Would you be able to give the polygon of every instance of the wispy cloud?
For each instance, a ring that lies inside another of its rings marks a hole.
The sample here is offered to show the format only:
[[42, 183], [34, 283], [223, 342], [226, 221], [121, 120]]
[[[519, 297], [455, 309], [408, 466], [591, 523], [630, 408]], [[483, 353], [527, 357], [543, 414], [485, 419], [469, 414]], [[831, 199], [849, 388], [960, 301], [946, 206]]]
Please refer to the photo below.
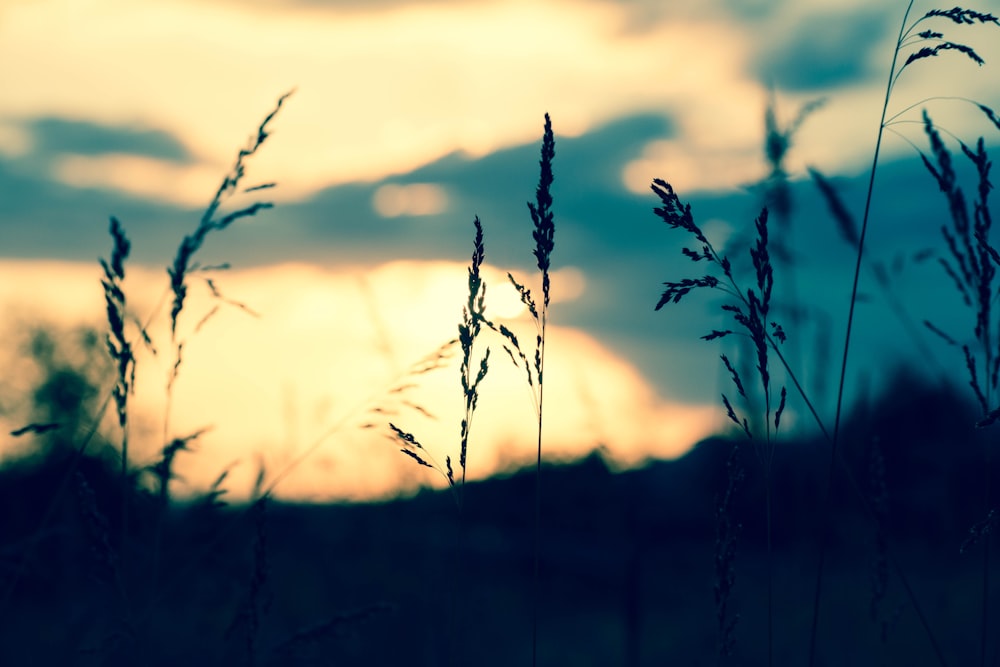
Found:
[[612, 3], [541, 2], [400, 4], [367, 11], [339, 11], [337, 5], [257, 5], [105, 0], [82, 12], [74, 3], [54, 1], [5, 8], [0, 30], [0, 57], [25, 65], [0, 72], [0, 83], [8, 93], [0, 103], [0, 116], [19, 118], [49, 116], [102, 125], [137, 125], [178, 138], [195, 161], [224, 166], [232, 148], [276, 95], [294, 85], [300, 91], [274, 128], [281, 137], [257, 166], [284, 182], [284, 196], [296, 196], [332, 183], [379, 178], [458, 150], [477, 155], [534, 138], [537, 116], [549, 110], [562, 134], [575, 135], [615, 116], [642, 108], [697, 115], [740, 99], [755, 105], [756, 85], [741, 72], [748, 41], [735, 26], [709, 21], [659, 24], [644, 34], [624, 33], [629, 9]]

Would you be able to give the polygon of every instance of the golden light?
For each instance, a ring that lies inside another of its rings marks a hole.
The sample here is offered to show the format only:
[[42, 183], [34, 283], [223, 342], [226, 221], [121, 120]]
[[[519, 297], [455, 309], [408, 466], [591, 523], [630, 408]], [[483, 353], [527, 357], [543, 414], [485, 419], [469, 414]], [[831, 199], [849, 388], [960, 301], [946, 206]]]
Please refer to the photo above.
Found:
[[621, 172], [622, 183], [631, 192], [645, 196], [650, 194], [650, 186], [654, 178], [661, 178], [670, 183], [683, 198], [685, 193], [706, 189], [734, 189], [756, 181], [766, 175], [761, 151], [756, 145], [743, 148], [713, 149], [691, 141], [671, 141], [661, 140], [647, 144], [640, 157], [626, 164]]
[[587, 288], [586, 276], [582, 270], [573, 266], [558, 268], [551, 274], [552, 286], [552, 302], [568, 302], [577, 300], [583, 296]]
[[[334, 270], [307, 264], [288, 264], [220, 273], [216, 280], [226, 296], [245, 303], [260, 315], [258, 319], [236, 308], [223, 308], [195, 333], [195, 324], [216, 304], [206, 288], [193, 280], [178, 336], [185, 344], [167, 429], [171, 438], [212, 427], [177, 464], [179, 496], [206, 489], [225, 468], [232, 466], [226, 485], [232, 498], [246, 496], [262, 463], [270, 481], [285, 473], [275, 492], [282, 497], [314, 500], [379, 498], [408, 492], [443, 480], [400, 454], [387, 429], [390, 421], [415, 434], [437, 460], [454, 457], [463, 405], [457, 349], [441, 346], [454, 337], [466, 295], [467, 265], [462, 263], [403, 261]], [[545, 456], [561, 459], [580, 457], [602, 444], [624, 466], [651, 456], [676, 457], [720, 424], [717, 407], [667, 403], [634, 366], [582, 331], [549, 325], [546, 367]], [[524, 375], [499, 348], [501, 341], [487, 333], [475, 346], [476, 356], [496, 347], [481, 394], [470, 446], [469, 479], [479, 479], [532, 460], [536, 419]], [[0, 308], [27, 318], [40, 317], [62, 327], [85, 323], [104, 330], [100, 269], [90, 264], [0, 261]], [[155, 357], [139, 345], [136, 390], [131, 405], [133, 466], [154, 462], [163, 437], [167, 378], [174, 361], [163, 307], [149, 330], [160, 351]], [[146, 320], [167, 289], [163, 270], [127, 266], [125, 287], [133, 314]], [[501, 270], [487, 265], [484, 270], [496, 313], [515, 312], [521, 301]], [[437, 359], [438, 369], [419, 373], [428, 359]], [[527, 355], [533, 354], [533, 336], [524, 337]], [[116, 426], [110, 419], [107, 432], [114, 443]], [[31, 294], [15, 286], [32, 284]], [[523, 317], [515, 324], [530, 327]]]
[[487, 287], [486, 308], [487, 317], [499, 319], [514, 319], [519, 317], [527, 311], [523, 303], [520, 295], [513, 285], [508, 282], [500, 282]]
[[413, 184], [387, 184], [380, 187], [375, 191], [372, 200], [373, 209], [383, 217], [390, 218], [404, 216], [426, 216], [439, 214], [447, 210], [448, 198], [444, 189], [436, 184], [426, 183], [417, 183]]

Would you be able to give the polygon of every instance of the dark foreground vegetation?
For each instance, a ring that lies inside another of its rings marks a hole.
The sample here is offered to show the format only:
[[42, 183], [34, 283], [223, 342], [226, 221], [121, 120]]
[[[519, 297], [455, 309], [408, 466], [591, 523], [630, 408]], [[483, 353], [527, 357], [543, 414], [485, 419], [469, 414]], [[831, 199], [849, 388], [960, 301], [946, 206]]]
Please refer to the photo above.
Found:
[[[459, 551], [455, 504], [449, 492], [424, 492], [411, 499], [364, 505], [301, 506], [272, 501], [252, 508], [223, 506], [211, 496], [183, 505], [162, 506], [154, 493], [132, 489], [128, 554], [109, 549], [120, 523], [121, 481], [112, 461], [87, 456], [69, 473], [70, 455], [51, 452], [0, 470], [0, 572], [6, 585], [19, 567], [25, 567], [4, 603], [0, 634], [0, 664], [216, 665], [237, 664], [440, 665], [451, 641], [463, 664], [487, 666], [527, 663], [532, 597], [534, 470], [467, 486], [464, 547]], [[971, 664], [978, 652], [976, 617], [981, 589], [977, 559], [962, 551], [983, 504], [975, 490], [983, 472], [973, 406], [958, 400], [954, 388], [926, 386], [903, 374], [885, 395], [850, 416], [843, 437], [844, 460], [885, 514], [887, 532], [881, 536], [849, 489], [837, 489], [819, 648], [820, 665], [926, 664], [932, 661], [914, 610], [887, 571], [880, 543], [888, 540], [951, 664]], [[709, 439], [675, 462], [654, 462], [639, 470], [613, 473], [597, 454], [577, 464], [544, 468], [546, 525], [541, 551], [540, 661], [546, 664], [601, 665], [714, 664], [716, 648], [715, 510], [732, 441]], [[781, 442], [772, 473], [774, 508], [776, 662], [798, 664], [806, 653], [821, 504], [828, 448], [822, 440]], [[735, 518], [741, 525], [738, 577], [730, 605], [740, 615], [733, 662], [743, 665], [763, 664], [765, 564], [763, 485], [747, 451], [747, 477], [735, 504]], [[43, 534], [35, 534], [43, 512], [68, 476], [73, 480]], [[34, 556], [23, 565], [19, 558], [34, 540]]]

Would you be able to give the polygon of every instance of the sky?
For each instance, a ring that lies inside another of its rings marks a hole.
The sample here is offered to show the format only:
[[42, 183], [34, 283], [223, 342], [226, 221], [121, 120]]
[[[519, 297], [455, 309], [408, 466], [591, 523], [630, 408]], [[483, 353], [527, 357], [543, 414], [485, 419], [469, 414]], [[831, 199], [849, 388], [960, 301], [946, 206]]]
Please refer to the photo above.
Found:
[[[726, 424], [718, 393], [732, 390], [717, 355], [728, 347], [697, 337], [725, 325], [717, 300], [701, 297], [653, 311], [664, 281], [700, 275], [679, 252], [688, 240], [655, 218], [652, 178], [670, 181], [715, 244], [747, 262], [745, 239], [762, 204], [751, 185], [765, 177], [764, 108], [773, 93], [780, 124], [789, 124], [803, 104], [823, 100], [797, 131], [787, 164], [796, 213], [784, 233], [794, 261], [777, 280], [782, 296], [810, 306], [788, 351], [820, 406], [830, 415], [830, 360], [842, 340], [853, 260], [804, 171], [808, 164], [833, 177], [850, 207], [860, 217], [889, 68], [905, 4], [837, 0], [451, 0], [146, 0], [4, 0], [0, 8], [0, 181], [0, 296], [13, 324], [38, 318], [54, 326], [104, 326], [98, 259], [110, 253], [109, 215], [120, 219], [134, 246], [125, 274], [129, 309], [150, 327], [161, 353], [140, 353], [132, 440], [135, 466], [151, 462], [167, 439], [212, 426], [180, 466], [179, 493], [206, 487], [228, 465], [233, 494], [245, 493], [262, 464], [285, 498], [384, 498], [443, 481], [400, 454], [385, 429], [390, 418], [422, 440], [437, 461], [456, 454], [462, 398], [455, 347], [435, 371], [413, 372], [457, 333], [476, 215], [485, 228], [488, 313], [532, 340], [535, 331], [506, 280], [508, 270], [538, 293], [527, 201], [534, 197], [544, 114], [550, 113], [555, 133], [553, 293], [546, 359], [545, 452], [553, 460], [580, 457], [597, 448], [622, 467], [677, 456]], [[1000, 109], [997, 26], [960, 26], [937, 18], [924, 24], [973, 47], [987, 62], [981, 68], [956, 50], [915, 63], [898, 79], [888, 109], [899, 117], [884, 140], [873, 210], [869, 257], [893, 269], [893, 295], [863, 281], [850, 384], [855, 394], [884, 379], [895, 360], [917, 359], [933, 372], [965, 371], [948, 353], [928, 355], [906, 324], [927, 318], [958, 335], [968, 318], [935, 263], [915, 260], [939, 245], [944, 204], [915, 153], [927, 144], [918, 121], [924, 106], [952, 135], [995, 145], [998, 130], [961, 96]], [[164, 386], [172, 361], [163, 305], [167, 266], [250, 137], [281, 95], [291, 90], [259, 152], [248, 159], [244, 186], [276, 182], [275, 188], [238, 195], [230, 209], [263, 199], [276, 205], [209, 237], [198, 258], [203, 265], [231, 264], [210, 276], [225, 295], [253, 311], [227, 306], [196, 332], [201, 316], [216, 305], [199, 274], [179, 334], [186, 348], [168, 412]], [[530, 392], [496, 342], [470, 444], [469, 475], [474, 478], [511, 470], [533, 458], [535, 418]], [[785, 428], [805, 425], [804, 407], [792, 398]], [[917, 1], [911, 19], [937, 6]]]

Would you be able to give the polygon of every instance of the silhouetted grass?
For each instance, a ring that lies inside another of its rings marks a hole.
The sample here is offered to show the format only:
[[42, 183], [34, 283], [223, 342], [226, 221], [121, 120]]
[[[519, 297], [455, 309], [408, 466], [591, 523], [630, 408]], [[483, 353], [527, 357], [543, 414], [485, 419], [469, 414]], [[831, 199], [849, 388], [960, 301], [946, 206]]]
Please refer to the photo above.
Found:
[[[598, 456], [570, 470], [543, 466], [544, 380], [555, 226], [551, 199], [555, 150], [551, 120], [546, 113], [534, 201], [528, 203], [541, 297], [507, 274], [536, 327], [534, 345], [486, 315], [484, 226], [477, 216], [458, 336], [411, 369], [387, 392], [407, 403], [402, 396], [420, 374], [438, 370], [457, 344], [463, 403], [456, 450], [441, 464], [397, 416], [388, 423], [401, 452], [444, 478], [458, 511], [458, 549], [448, 552], [436, 496], [427, 492], [405, 506], [329, 508], [288, 507], [276, 501], [272, 492], [288, 473], [343, 424], [335, 425], [290, 465], [269, 478], [261, 465], [250, 503], [229, 507], [224, 492], [228, 469], [201, 497], [183, 505], [170, 496], [176, 459], [205, 431], [175, 436], [170, 427], [170, 404], [189, 336], [196, 335], [221, 303], [254, 312], [242, 302], [224, 297], [209, 267], [197, 260], [207, 236], [273, 205], [262, 201], [225, 213], [222, 206], [241, 189], [247, 163], [269, 136], [269, 125], [289, 95], [282, 96], [238, 155], [193, 232], [183, 238], [167, 270], [171, 368], [158, 458], [145, 465], [129, 457], [130, 402], [140, 346], [155, 349], [147, 328], [131, 311], [124, 284], [130, 243], [121, 222], [112, 216], [110, 253], [101, 263], [112, 387], [99, 408], [87, 381], [66, 370], [60, 381], [76, 389], [69, 408], [34, 414], [31, 422], [11, 435], [65, 439], [68, 445], [32, 464], [0, 471], [4, 523], [0, 532], [1, 624], [12, 638], [23, 618], [76, 627], [50, 646], [27, 646], [23, 654], [58, 655], [64, 664], [329, 664], [332, 640], [349, 642], [360, 625], [379, 618], [392, 626], [358, 650], [353, 663], [437, 664], [441, 656], [416, 653], [427, 634], [440, 632], [436, 614], [449, 613], [447, 659], [457, 665], [522, 661], [526, 642], [512, 628], [530, 623], [532, 665], [545, 661], [547, 652], [571, 664], [614, 664], [596, 647], [626, 624], [628, 664], [708, 661], [708, 644], [697, 633], [712, 624], [716, 661], [760, 662], [756, 647], [736, 643], [739, 632], [765, 637], [767, 664], [782, 663], [782, 643], [809, 651], [808, 664], [817, 664], [820, 621], [852, 642], [856, 609], [823, 587], [828, 570], [846, 577], [867, 569], [868, 585], [861, 613], [877, 632], [871, 663], [927, 658], [927, 648], [889, 646], [890, 630], [912, 612], [939, 664], [955, 649], [939, 637], [962, 634], [972, 624], [944, 615], [960, 602], [920, 603], [907, 574], [963, 583], [964, 570], [933, 561], [905, 569], [898, 553], [914, 554], [917, 539], [956, 545], [953, 551], [983, 548], [976, 655], [985, 667], [991, 643], [991, 539], [998, 522], [990, 488], [996, 462], [986, 444], [981, 462], [964, 451], [942, 453], [939, 440], [958, 430], [951, 422], [939, 432], [930, 414], [967, 418], [949, 389], [920, 396], [916, 382], [906, 377], [848, 419], [843, 402], [861, 265], [868, 264], [886, 294], [893, 293], [878, 252], [864, 256], [882, 135], [902, 120], [888, 115], [890, 97], [902, 73], [925, 59], [960, 55], [978, 65], [984, 60], [969, 46], [917, 27], [932, 19], [961, 25], [997, 25], [997, 17], [967, 9], [933, 10], [911, 23], [908, 8], [895, 46], [861, 224], [819, 170], [810, 169], [846, 243], [856, 251], [833, 431], [827, 427], [783, 349], [787, 337], [801, 335], [798, 313], [807, 312], [791, 274], [775, 270], [790, 254], [791, 182], [783, 164], [794, 132], [816, 105], [807, 105], [782, 129], [770, 104], [766, 114], [765, 206], [753, 222], [747, 248], [752, 274], [744, 278], [719, 251], [666, 180], [655, 179], [656, 216], [695, 239], [682, 252], [703, 274], [668, 281], [655, 309], [709, 291], [724, 296], [722, 325], [702, 337], [741, 345], [719, 356], [732, 388], [721, 394], [738, 437], [703, 442], [672, 468], [658, 467], [612, 475]], [[985, 428], [1000, 419], [1000, 326], [995, 323], [999, 253], [991, 243], [991, 166], [983, 141], [958, 145], [975, 170], [975, 196], [969, 200], [958, 180], [950, 150], [926, 110], [922, 122], [931, 150], [921, 159], [947, 200], [950, 219], [942, 228], [945, 276], [972, 312], [971, 338], [952, 331], [951, 323], [926, 323], [948, 345], [957, 349], [979, 414], [964, 425]], [[476, 455], [471, 430], [491, 356], [482, 333], [494, 334], [517, 369], [524, 372], [538, 425], [535, 464], [532, 473], [504, 481], [467, 482], [468, 457]], [[831, 448], [826, 468], [813, 452], [815, 443], [777, 437], [788, 400], [801, 400]], [[970, 510], [957, 496], [971, 470], [983, 468], [983, 504], [960, 543], [948, 522]], [[115, 462], [87, 450], [113, 400], [118, 431]], [[218, 304], [190, 321], [187, 296], [196, 275]], [[789, 567], [817, 531], [820, 556], [815, 579]], [[863, 519], [872, 561], [860, 570], [845, 560]], [[790, 611], [778, 598], [787, 590], [813, 589], [807, 632], [800, 609]], [[961, 473], [931, 480], [906, 467], [916, 455]], [[538, 631], [542, 596], [565, 616], [553, 615], [548, 639]], [[739, 612], [738, 594], [760, 595], [766, 614]], [[408, 606], [380, 601], [390, 582], [407, 592]], [[543, 550], [542, 472], [555, 491], [546, 506]], [[512, 601], [529, 577], [531, 610]], [[585, 605], [600, 600], [600, 621], [587, 624]], [[533, 516], [531, 541], [515, 538], [529, 512]], [[620, 619], [615, 594], [627, 589], [627, 619]], [[386, 412], [372, 409], [363, 428], [378, 428]], [[640, 627], [657, 647], [646, 656], [638, 640]], [[788, 277], [788, 303], [781, 303], [774, 285]], [[999, 129], [998, 116], [988, 106], [972, 102]], [[743, 461], [754, 451], [760, 484]], [[892, 605], [894, 586], [902, 586], [905, 603]], [[835, 471], [841, 470], [850, 492], [838, 488]], [[439, 596], [436, 582], [446, 580], [452, 593]], [[457, 601], [462, 600], [463, 634], [459, 639]], [[357, 579], [371, 578], [371, 590], [359, 592]], [[775, 313], [792, 315], [786, 332]], [[503, 640], [500, 649], [481, 641], [486, 636]], [[842, 613], [819, 614], [823, 602]]]
[[469, 443], [474, 415], [478, 402], [480, 385], [486, 378], [489, 368], [489, 348], [475, 361], [475, 344], [481, 333], [485, 310], [486, 284], [481, 274], [485, 253], [482, 225], [477, 215], [473, 222], [475, 231], [471, 261], [468, 270], [468, 299], [462, 310], [462, 318], [458, 326], [458, 341], [462, 354], [460, 372], [460, 378], [464, 407], [464, 413], [460, 424], [458, 458], [460, 475], [457, 479], [450, 455], [446, 455], [443, 469], [416, 437], [390, 422], [389, 426], [401, 448], [401, 453], [413, 459], [418, 465], [432, 469], [444, 476], [455, 500], [458, 512], [457, 555], [452, 575], [449, 579], [449, 614], [447, 627], [448, 657], [449, 664], [462, 664], [455, 646], [458, 641], [456, 629], [459, 597], [467, 594], [467, 583], [465, 579], [465, 512], [466, 504], [465, 493]]
[[[925, 109], [923, 116], [925, 132], [928, 136], [933, 162], [921, 152], [921, 158], [947, 200], [951, 225], [942, 225], [941, 229], [950, 257], [940, 259], [941, 265], [954, 284], [965, 304], [973, 309], [975, 317], [972, 329], [975, 348], [963, 343], [961, 347], [972, 390], [983, 413], [976, 425], [981, 428], [992, 426], [1000, 412], [991, 405], [996, 402], [1000, 385], [1000, 334], [993, 320], [992, 306], [998, 292], [994, 281], [1000, 256], [990, 242], [992, 219], [988, 198], [993, 186], [990, 180], [990, 164], [982, 137], [972, 149], [960, 141], [962, 152], [975, 166], [977, 179], [976, 196], [970, 213], [966, 198], [953, 169], [951, 155]], [[990, 546], [995, 514], [992, 495], [991, 447], [987, 444], [983, 449], [984, 466], [982, 518], [969, 530], [983, 548], [982, 575], [982, 603], [980, 665], [986, 665], [988, 646], [991, 590], [990, 583]], [[941, 329], [928, 323], [948, 345], [958, 346], [957, 342]]]
[[[462, 319], [458, 326], [459, 342], [462, 352], [460, 375], [465, 411], [460, 427], [459, 452], [460, 477], [456, 480], [450, 455], [446, 456], [443, 469], [414, 435], [403, 430], [393, 423], [388, 424], [402, 447], [401, 452], [422, 466], [435, 470], [445, 478], [456, 499], [459, 515], [459, 551], [464, 547], [465, 521], [465, 490], [468, 448], [472, 422], [479, 397], [479, 387], [488, 373], [490, 351], [488, 347], [475, 364], [473, 350], [484, 325], [501, 336], [504, 349], [513, 364], [524, 371], [536, 411], [537, 427], [534, 521], [532, 636], [531, 648], [532, 664], [537, 664], [540, 581], [539, 569], [541, 544], [541, 485], [545, 341], [551, 292], [550, 265], [555, 229], [551, 190], [553, 179], [552, 165], [555, 154], [555, 143], [550, 117], [546, 113], [539, 166], [540, 172], [535, 201], [526, 203], [534, 226], [532, 234], [535, 244], [532, 252], [540, 275], [542, 296], [540, 309], [529, 288], [517, 281], [511, 273], [506, 274], [532, 319], [536, 330], [534, 351], [531, 360], [515, 333], [504, 324], [493, 322], [486, 318], [486, 285], [480, 271], [485, 258], [483, 227], [477, 215], [474, 220], [475, 232], [472, 257], [468, 272], [468, 300], [462, 311]], [[459, 585], [452, 581], [453, 596]]]
[[[690, 233], [701, 247], [681, 249], [684, 256], [696, 263], [704, 262], [722, 273], [721, 277], [708, 272], [702, 277], [665, 282], [666, 288], [656, 305], [657, 311], [669, 303], [677, 303], [692, 291], [703, 289], [723, 291], [731, 300], [721, 306], [723, 313], [732, 318], [734, 329], [715, 329], [703, 336], [703, 340], [717, 340], [736, 334], [747, 338], [755, 360], [764, 408], [764, 435], [758, 434], [756, 440], [747, 418], [740, 418], [727, 395], [723, 392], [722, 399], [728, 417], [752, 443], [765, 478], [765, 507], [767, 547], [767, 630], [768, 664], [773, 664], [773, 612], [771, 475], [775, 448], [775, 439], [786, 403], [787, 391], [782, 386], [776, 408], [772, 394], [770, 352], [787, 338], [781, 325], [769, 318], [774, 279], [768, 246], [768, 209], [764, 208], [755, 221], [756, 241], [750, 252], [757, 287], [743, 289], [735, 278], [729, 258], [719, 254], [694, 220], [690, 206], [682, 203], [670, 185], [661, 179], [655, 179], [651, 188], [662, 204], [653, 210], [669, 227]], [[735, 530], [732, 516], [733, 496], [742, 475], [739, 452], [735, 450], [727, 466], [729, 472], [726, 490], [719, 504], [716, 551], [717, 575], [717, 605], [720, 616], [720, 658], [731, 654], [735, 619], [727, 616], [728, 597], [736, 580], [732, 565], [735, 547]], [[739, 395], [747, 401], [746, 387], [737, 370], [726, 355], [722, 353], [721, 358]]]
[[[693, 219], [690, 207], [682, 204], [667, 182], [656, 178], [651, 186], [663, 205], [654, 211], [670, 226], [692, 234], [700, 247], [683, 249], [683, 254], [693, 261], [714, 265], [722, 273], [668, 282], [656, 308], [675, 303], [694, 290], [721, 290], [736, 302], [721, 306], [725, 315], [733, 317], [750, 341], [763, 392], [763, 420], [770, 445], [770, 373], [767, 354], [773, 351], [830, 444], [826, 499], [820, 517], [820, 555], [815, 586], [808, 662], [815, 665], [824, 569], [830, 529], [831, 505], [838, 459], [843, 398], [859, 283], [883, 133], [901, 114], [888, 118], [889, 103], [896, 81], [911, 64], [954, 50], [982, 66], [984, 60], [968, 45], [946, 40], [943, 33], [932, 29], [916, 32], [919, 25], [932, 18], [947, 19], [959, 25], [998, 24], [995, 16], [965, 9], [932, 10], [911, 23], [909, 17], [912, 1], [903, 18], [892, 59], [860, 230], [828, 181], [816, 169], [810, 171], [829, 205], [843, 237], [857, 250], [839, 379], [836, 413], [831, 436], [774, 340], [784, 340], [785, 332], [767, 318], [773, 275], [767, 252], [767, 207], [756, 220], [757, 240], [751, 251], [758, 289], [740, 290], [728, 259], [715, 250]], [[989, 167], [981, 139], [976, 151], [962, 144], [963, 151], [977, 166], [979, 198], [975, 205], [975, 227], [971, 225], [962, 194], [956, 187], [949, 157], [925, 113], [925, 122], [938, 167], [922, 157], [948, 198], [954, 230], [943, 229], [954, 263], [943, 262], [967, 304], [979, 303], [975, 334], [985, 357], [984, 375], [995, 383], [1000, 352], [990, 336], [990, 304], [995, 297], [992, 261], [1000, 257], [988, 244], [990, 217], [986, 198], [991, 186], [988, 179]], [[716, 547], [717, 577], [716, 592], [720, 637], [720, 659], [732, 653], [732, 620], [726, 621], [727, 596], [735, 583], [731, 565], [734, 545], [731, 493], [741, 474], [731, 471], [727, 489], [721, 500]], [[875, 477], [873, 492], [866, 494], [848, 470], [848, 478], [865, 507], [880, 528], [877, 537], [880, 566], [873, 587], [873, 614], [884, 591], [888, 562], [893, 563], [940, 664], [946, 664], [943, 652], [897, 562], [891, 557], [885, 531], [884, 489]], [[768, 134], [777, 140], [767, 145], [774, 186], [767, 191], [769, 203], [787, 216], [789, 200], [780, 168], [784, 135], [773, 130], [774, 121], [769, 115]], [[987, 546], [983, 569], [983, 594], [980, 663], [986, 664], [989, 609], [989, 558]], [[976, 359], [966, 346], [964, 352], [972, 386], [983, 409], [983, 425], [989, 421], [988, 402], [978, 376]], [[722, 398], [728, 416], [749, 438], [754, 439], [747, 419], [739, 417], [725, 393]], [[724, 354], [721, 358], [740, 396], [747, 397], [736, 367]], [[702, 338], [713, 340], [735, 333], [730, 329], [716, 329]], [[772, 625], [768, 622], [768, 664], [773, 664]], [[995, 124], [996, 114], [983, 104], [972, 102]], [[885, 272], [875, 265], [880, 284], [889, 291]], [[872, 452], [874, 471], [880, 471], [878, 449]], [[916, 47], [899, 67], [896, 63], [905, 50]], [[785, 396], [783, 389], [781, 405], [775, 412], [775, 430]], [[770, 476], [765, 469], [765, 488], [770, 488]], [[985, 467], [987, 481], [991, 474], [988, 458]], [[768, 588], [769, 620], [772, 594]], [[774, 329], [774, 337], [769, 336], [768, 324]], [[767, 535], [772, 531], [768, 520]]]

